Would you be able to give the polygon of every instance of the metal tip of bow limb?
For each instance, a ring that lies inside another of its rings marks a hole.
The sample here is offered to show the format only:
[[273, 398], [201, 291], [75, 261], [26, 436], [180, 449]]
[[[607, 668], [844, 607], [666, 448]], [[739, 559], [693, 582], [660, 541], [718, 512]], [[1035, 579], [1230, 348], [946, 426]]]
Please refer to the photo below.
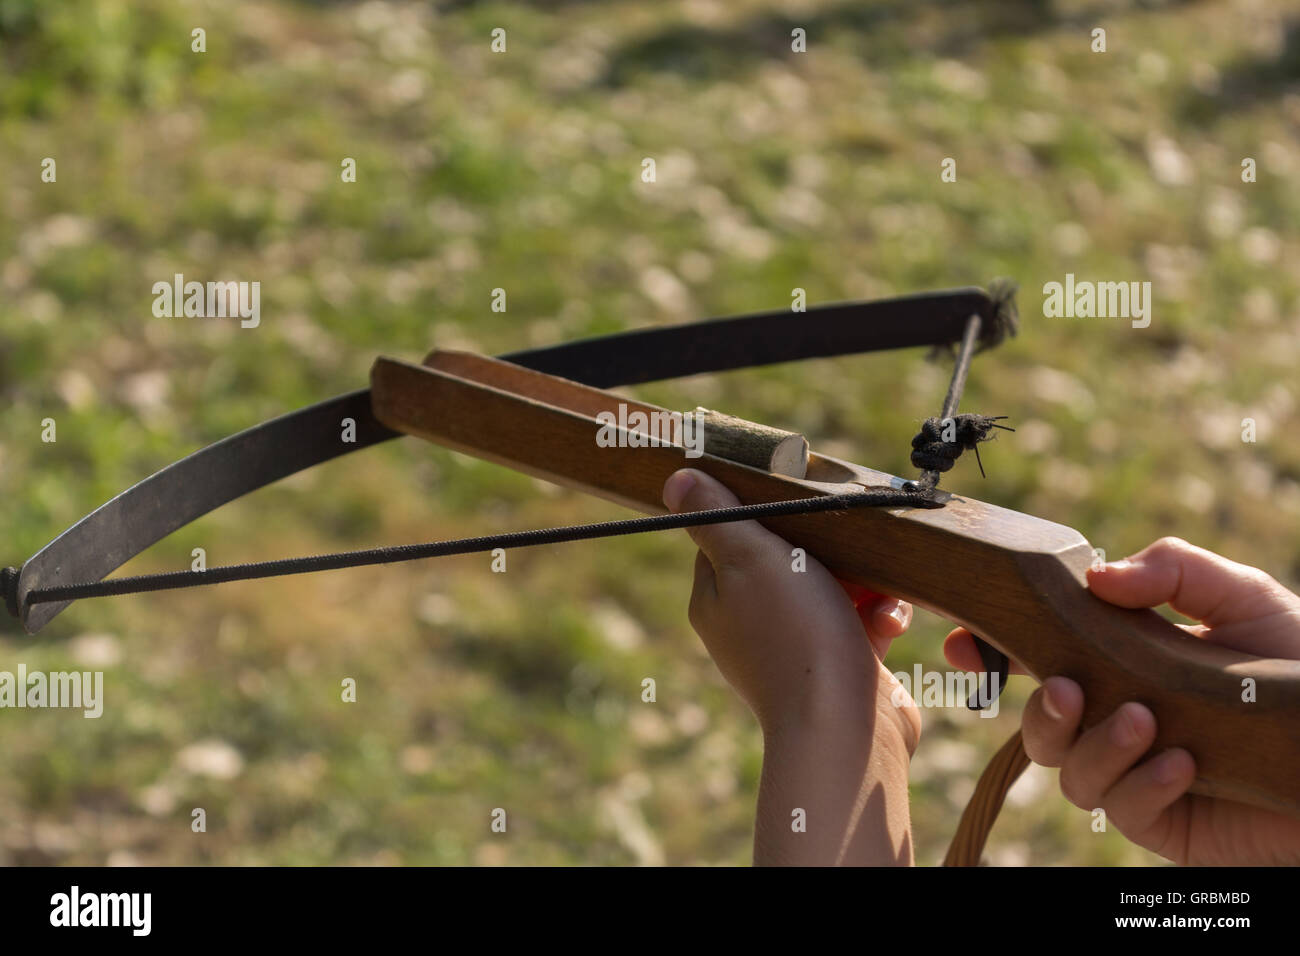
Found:
[[996, 347], [1007, 338], [1016, 336], [1019, 328], [1019, 320], [1015, 297], [1018, 290], [1018, 283], [1008, 278], [997, 278], [989, 283], [987, 294], [992, 304], [992, 312], [982, 326], [980, 337], [980, 351]]
[[[1008, 338], [1017, 335], [1019, 328], [1019, 317], [1015, 297], [1019, 287], [1017, 282], [1008, 278], [995, 278], [984, 292], [989, 301], [988, 314], [980, 313], [981, 323], [975, 352], [982, 352], [998, 346]], [[954, 358], [957, 353], [958, 340], [933, 344], [927, 355], [927, 360], [934, 361]]]

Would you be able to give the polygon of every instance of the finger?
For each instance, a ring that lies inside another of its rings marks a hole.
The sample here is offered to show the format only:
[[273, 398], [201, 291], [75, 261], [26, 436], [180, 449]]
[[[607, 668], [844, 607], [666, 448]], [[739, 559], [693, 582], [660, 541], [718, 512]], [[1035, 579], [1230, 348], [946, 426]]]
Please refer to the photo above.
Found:
[[912, 621], [913, 613], [912, 606], [906, 602], [887, 597], [880, 597], [876, 601], [860, 606], [857, 610], [866, 632], [878, 659], [884, 659], [894, 639], [904, 634]]
[[1186, 792], [1194, 780], [1196, 772], [1195, 761], [1187, 750], [1171, 748], [1146, 761], [1123, 776], [1103, 797], [1103, 806], [1108, 817], [1124, 835], [1134, 842], [1174, 859], [1180, 858], [1186, 849], [1170, 845], [1174, 820], [1171, 808]]
[[1167, 603], [1180, 613], [1209, 625], [1253, 619], [1282, 611], [1296, 611], [1296, 599], [1261, 570], [1230, 560], [1177, 538], [1165, 537], [1129, 558], [1106, 564], [1088, 572], [1088, 586], [1098, 597], [1123, 607], [1138, 608], [1155, 607]]
[[893, 706], [889, 709], [896, 720], [895, 725], [901, 732], [909, 754], [914, 754], [922, 729], [922, 721], [919, 707], [903, 685], [899, 681], [883, 664], [878, 664], [879, 693]]
[[1144, 755], [1153, 743], [1156, 733], [1156, 722], [1151, 710], [1133, 701], [1122, 705], [1102, 722], [1084, 732], [1070, 749], [1061, 765], [1060, 784], [1062, 792], [1070, 802], [1083, 809], [1093, 809], [1101, 806], [1104, 796]]
[[1022, 714], [1022, 738], [1026, 753], [1034, 762], [1047, 767], [1061, 767], [1077, 739], [1084, 706], [1084, 696], [1081, 687], [1072, 680], [1058, 676], [1049, 678], [1031, 696]]
[[904, 634], [912, 622], [913, 608], [909, 603], [888, 597], [880, 597], [873, 602], [859, 607], [859, 614], [864, 624], [872, 635], [891, 640]]
[[[764, 528], [755, 520], [744, 521], [694, 527], [686, 530], [710, 561], [716, 574], [728, 569], [742, 570], [784, 559], [790, 546], [776, 535]], [[693, 469], [682, 469], [670, 476], [663, 489], [663, 498], [670, 511], [677, 513], [739, 506], [741, 502], [722, 484], [707, 474]]]
[[836, 579], [851, 600], [879, 660], [883, 659], [894, 639], [904, 633], [911, 622], [913, 614], [911, 605], [842, 579]]
[[694, 566], [694, 580], [688, 608], [688, 620], [697, 633], [703, 635], [709, 628], [718, 599], [715, 574], [712, 566], [702, 551], [697, 551]]
[[697, 551], [694, 566], [693, 592], [709, 598], [716, 598], [717, 594], [716, 587], [716, 578], [712, 565], [703, 551]]
[[[975, 642], [974, 636], [966, 628], [957, 628], [950, 632], [945, 640], [943, 649], [946, 660], [956, 669], [979, 673], [984, 672], [985, 666]], [[1009, 674], [1024, 675], [1028, 673], [1023, 667], [1013, 660], [1009, 662]]]

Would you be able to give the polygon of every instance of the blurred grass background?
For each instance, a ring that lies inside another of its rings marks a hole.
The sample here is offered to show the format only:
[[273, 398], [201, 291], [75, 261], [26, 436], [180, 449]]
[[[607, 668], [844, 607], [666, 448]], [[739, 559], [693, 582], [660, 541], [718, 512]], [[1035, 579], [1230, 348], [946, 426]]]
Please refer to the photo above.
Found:
[[[1114, 558], [1171, 532], [1269, 570], [1293, 588], [1300, 576], [1300, 416], [1297, 412], [1300, 20], [1283, 0], [1228, 2], [622, 2], [478, 3], [0, 0], [0, 545], [14, 565], [108, 497], [196, 448], [254, 423], [362, 384], [377, 353], [416, 359], [435, 344], [497, 352], [620, 329], [786, 306], [796, 286], [814, 303], [1019, 279], [1023, 335], [977, 362], [964, 407], [1011, 415], [1017, 430], [986, 450], [987, 481], [965, 466], [947, 486], [1076, 527]], [[4, 618], [0, 669], [105, 669], [106, 713], [96, 722], [57, 711], [4, 711], [0, 736], [0, 863], [742, 864], [748, 860], [761, 742], [744, 707], [723, 684], [685, 621], [693, 548], [677, 533], [512, 552], [504, 578], [482, 556], [79, 604], [31, 640]], [[127, 565], [134, 572], [185, 567], [200, 546], [211, 564], [617, 517], [621, 510], [412, 440], [341, 459], [222, 508]], [[643, 387], [636, 394], [676, 409], [702, 404], [807, 433], [819, 450], [906, 474], [909, 436], [940, 404], [949, 369], [916, 352], [792, 365]], [[931, 709], [913, 771], [913, 813], [919, 863], [938, 861], [985, 759], [1013, 729], [1028, 688], [1016, 681], [997, 719]], [[995, 864], [1154, 862], [1059, 797], [1053, 772], [1034, 768], [1016, 788], [989, 845]], [[174, 275], [262, 282], [262, 324], [153, 318], [151, 285]], [[1153, 282], [1154, 322], [1142, 331], [1119, 319], [1044, 319], [1041, 288], [1069, 272], [1083, 279]], [[921, 613], [893, 666], [940, 665], [944, 622]], [[509, 834], [489, 832], [492, 808], [508, 809]], [[658, 704], [640, 703], [642, 678], [657, 678]], [[1108, 53], [1089, 52], [1093, 27], [1108, 29]], [[358, 703], [340, 703], [342, 678], [358, 680]], [[958, 182], [940, 183], [942, 158], [957, 158]], [[206, 808], [208, 833], [190, 832], [191, 808]], [[789, 52], [793, 28], [807, 29], [808, 53]], [[58, 443], [40, 442], [42, 418], [57, 419]], [[657, 159], [658, 182], [640, 183], [642, 158]], [[340, 182], [342, 158], [357, 159], [358, 182]], [[1257, 420], [1259, 443], [1241, 442], [1242, 418]], [[57, 183], [40, 182], [42, 158], [57, 159]], [[1245, 156], [1258, 161], [1258, 183], [1240, 182]], [[507, 53], [489, 51], [493, 28], [507, 29]], [[190, 52], [192, 28], [207, 30], [207, 53]], [[493, 288], [508, 290], [508, 312], [490, 311]]]

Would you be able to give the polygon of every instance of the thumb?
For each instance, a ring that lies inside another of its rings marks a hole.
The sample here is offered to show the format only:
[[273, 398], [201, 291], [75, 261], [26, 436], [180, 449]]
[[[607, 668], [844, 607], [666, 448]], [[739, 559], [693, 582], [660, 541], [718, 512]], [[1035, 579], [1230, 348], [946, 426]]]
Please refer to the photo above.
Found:
[[1211, 626], [1249, 621], [1279, 613], [1297, 613], [1299, 601], [1269, 576], [1256, 568], [1238, 563], [1174, 537], [1165, 537], [1130, 558], [1107, 564], [1088, 573], [1089, 587], [1098, 597], [1122, 607], [1136, 608], [1155, 607], [1167, 602], [1179, 613]]
[[[784, 554], [787, 547], [780, 538], [752, 520], [686, 528], [687, 532], [717, 571], [727, 568], [743, 570], [765, 562], [774, 554]], [[682, 469], [670, 476], [663, 489], [663, 498], [670, 511], [677, 513], [740, 506], [740, 502], [732, 492], [711, 476], [694, 469]]]

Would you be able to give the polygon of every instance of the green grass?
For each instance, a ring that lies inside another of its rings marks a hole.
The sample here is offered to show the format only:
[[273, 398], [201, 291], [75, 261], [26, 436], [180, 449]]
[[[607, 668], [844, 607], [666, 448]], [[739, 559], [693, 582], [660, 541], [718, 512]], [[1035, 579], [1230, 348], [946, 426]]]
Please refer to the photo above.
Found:
[[[1297, 27], [1282, 2], [1173, 4], [811, 3], [795, 15], [772, 3], [429, 4], [0, 0], [0, 394], [0, 541], [13, 564], [114, 493], [199, 446], [284, 411], [360, 385], [377, 353], [413, 358], [440, 344], [498, 352], [612, 330], [787, 305], [796, 286], [814, 303], [1018, 278], [1023, 335], [977, 362], [964, 407], [1009, 415], [1019, 430], [986, 449], [987, 481], [964, 465], [950, 487], [1076, 527], [1114, 557], [1172, 532], [1296, 582], [1300, 572], [1300, 452], [1295, 442], [1298, 287]], [[0, 668], [59, 669], [90, 659], [85, 635], [110, 635], [105, 717], [8, 711], [0, 751], [0, 861], [190, 863], [745, 863], [762, 748], [752, 720], [717, 675], [685, 620], [693, 549], [676, 534], [515, 552], [503, 577], [479, 557], [127, 599], [84, 601], [31, 640], [4, 624]], [[205, 517], [128, 566], [138, 571], [186, 567], [196, 546], [214, 563], [616, 517], [620, 510], [409, 440], [326, 465]], [[806, 432], [821, 449], [902, 474], [911, 433], [941, 402], [947, 370], [910, 353], [827, 361], [643, 387], [636, 394], [675, 408], [702, 404]], [[1013, 727], [1028, 687], [1014, 687], [999, 719], [928, 711], [913, 792], [918, 861], [938, 861], [978, 769]], [[1005, 811], [990, 844], [995, 862], [1136, 863], [1154, 860], [1066, 804], [1044, 770]], [[150, 285], [173, 274], [262, 282], [262, 327], [152, 317]], [[1153, 281], [1156, 319], [1143, 331], [1116, 320], [1043, 318], [1041, 287], [1064, 277]], [[897, 662], [939, 664], [944, 622], [921, 614]], [[216, 739], [241, 757], [233, 777], [196, 773], [193, 745]], [[1092, 26], [1108, 28], [1109, 53], [1088, 52]], [[1240, 182], [1241, 157], [1258, 159], [1259, 182]], [[1239, 441], [1242, 417], [1259, 421], [1258, 444]], [[508, 810], [508, 835], [489, 832], [493, 808]], [[795, 26], [808, 29], [808, 53], [788, 52]], [[490, 53], [489, 32], [507, 28], [508, 53]], [[191, 808], [208, 810], [208, 833], [190, 832]], [[58, 443], [39, 441], [42, 418], [58, 420]], [[639, 182], [642, 158], [657, 159], [658, 182]], [[657, 678], [658, 703], [639, 702], [645, 676]], [[339, 181], [342, 158], [358, 160], [358, 182]], [[958, 182], [939, 182], [943, 158], [957, 158]], [[339, 702], [344, 677], [358, 681], [358, 703]], [[195, 26], [207, 29], [208, 53], [189, 52]], [[45, 156], [57, 159], [58, 183], [39, 181]], [[489, 309], [495, 287], [508, 290], [508, 312]]]

